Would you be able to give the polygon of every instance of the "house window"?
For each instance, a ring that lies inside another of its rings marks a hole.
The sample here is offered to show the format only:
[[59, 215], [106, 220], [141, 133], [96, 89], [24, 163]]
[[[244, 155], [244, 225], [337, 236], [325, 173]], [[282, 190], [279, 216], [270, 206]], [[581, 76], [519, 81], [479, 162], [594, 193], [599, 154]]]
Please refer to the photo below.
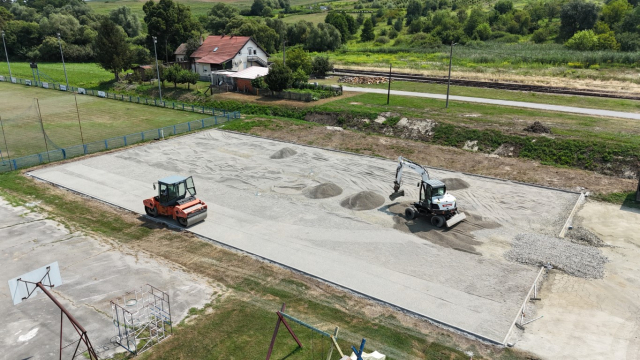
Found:
[[250, 46], [248, 49], [248, 54], [251, 55], [252, 53], [252, 49]]
[[257, 54], [257, 50], [253, 50], [253, 54], [256, 55]]

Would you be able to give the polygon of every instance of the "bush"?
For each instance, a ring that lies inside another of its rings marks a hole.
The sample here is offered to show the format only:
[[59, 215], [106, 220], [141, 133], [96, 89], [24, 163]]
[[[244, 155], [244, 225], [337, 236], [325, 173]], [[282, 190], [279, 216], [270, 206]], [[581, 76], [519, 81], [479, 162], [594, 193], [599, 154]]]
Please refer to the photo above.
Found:
[[505, 36], [503, 36], [495, 40], [496, 42], [507, 43], [515, 43], [519, 42], [520, 38], [522, 38], [518, 35], [514, 34], [509, 34]]
[[487, 23], [481, 23], [475, 30], [473, 36], [476, 40], [477, 39], [484, 41], [487, 40], [491, 37], [492, 31], [490, 25]]
[[549, 32], [547, 28], [542, 28], [533, 32], [531, 39], [534, 43], [538, 44], [546, 42], [549, 36]]
[[375, 43], [380, 44], [386, 44], [390, 42], [390, 39], [386, 36], [380, 36], [375, 39]]
[[398, 37], [399, 34], [398, 33], [395, 29], [391, 29], [389, 32], [388, 36], [390, 39], [394, 39]]
[[256, 78], [251, 80], [251, 86], [255, 89], [262, 89], [267, 88], [267, 86], [264, 80], [264, 77], [258, 77]]
[[309, 75], [304, 71], [300, 68], [299, 68], [293, 73], [292, 78], [294, 83], [304, 83], [308, 82], [309, 78]]
[[616, 35], [616, 39], [620, 46], [620, 50], [625, 51], [636, 51], [640, 50], [640, 34], [634, 33], [627, 32]]
[[325, 77], [328, 72], [333, 71], [333, 63], [331, 63], [328, 56], [318, 56], [313, 59], [312, 64], [312, 73], [319, 77]]
[[588, 51], [592, 51], [597, 49], [599, 45], [598, 36], [591, 30], [585, 30], [575, 33], [565, 44], [566, 47], [572, 50]]
[[495, 3], [494, 8], [501, 14], [505, 14], [513, 10], [513, 2], [510, 0], [499, 0], [499, 1]]
[[440, 39], [430, 34], [419, 33], [412, 36], [411, 39], [410, 44], [415, 47], [428, 48], [432, 48], [440, 46], [442, 43]]

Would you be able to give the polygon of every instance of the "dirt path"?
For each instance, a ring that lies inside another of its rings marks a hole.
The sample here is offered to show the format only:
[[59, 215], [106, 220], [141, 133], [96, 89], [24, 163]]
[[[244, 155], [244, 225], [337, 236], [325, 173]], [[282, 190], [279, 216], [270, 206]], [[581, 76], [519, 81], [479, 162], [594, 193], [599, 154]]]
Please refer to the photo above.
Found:
[[542, 165], [538, 162], [483, 154], [453, 148], [427, 144], [415, 141], [367, 134], [348, 130], [340, 131], [329, 130], [325, 127], [297, 125], [282, 121], [279, 126], [272, 129], [262, 128], [253, 128], [250, 133], [266, 137], [303, 144], [395, 159], [399, 156], [404, 156], [420, 163], [452, 170], [512, 180], [577, 191], [581, 190], [602, 193], [633, 191], [636, 187], [638, 181], [607, 176], [588, 171]]

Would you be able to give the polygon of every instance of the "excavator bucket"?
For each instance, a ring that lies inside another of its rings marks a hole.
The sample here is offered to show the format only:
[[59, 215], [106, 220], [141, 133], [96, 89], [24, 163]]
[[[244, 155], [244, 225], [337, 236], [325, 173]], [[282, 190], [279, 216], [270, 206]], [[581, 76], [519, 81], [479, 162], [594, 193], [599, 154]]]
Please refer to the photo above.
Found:
[[396, 199], [405, 195], [405, 194], [404, 190], [400, 190], [393, 193], [389, 196], [389, 199], [392, 201]]
[[446, 223], [446, 228], [451, 227], [460, 222], [466, 219], [466, 217], [465, 213], [459, 213], [449, 219]]

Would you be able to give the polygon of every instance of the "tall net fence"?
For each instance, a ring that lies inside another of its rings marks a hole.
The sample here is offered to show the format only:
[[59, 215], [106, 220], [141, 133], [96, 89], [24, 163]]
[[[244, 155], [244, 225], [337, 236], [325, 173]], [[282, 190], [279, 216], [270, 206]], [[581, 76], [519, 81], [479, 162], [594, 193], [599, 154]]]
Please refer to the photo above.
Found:
[[6, 93], [0, 100], [0, 123], [3, 131], [0, 140], [0, 173], [65, 159], [175, 135], [217, 125], [230, 120], [240, 118], [240, 112], [229, 112], [224, 110], [173, 102], [161, 102], [156, 99], [149, 99], [73, 88], [61, 91], [33, 92], [29, 89], [35, 85], [29, 85]]

